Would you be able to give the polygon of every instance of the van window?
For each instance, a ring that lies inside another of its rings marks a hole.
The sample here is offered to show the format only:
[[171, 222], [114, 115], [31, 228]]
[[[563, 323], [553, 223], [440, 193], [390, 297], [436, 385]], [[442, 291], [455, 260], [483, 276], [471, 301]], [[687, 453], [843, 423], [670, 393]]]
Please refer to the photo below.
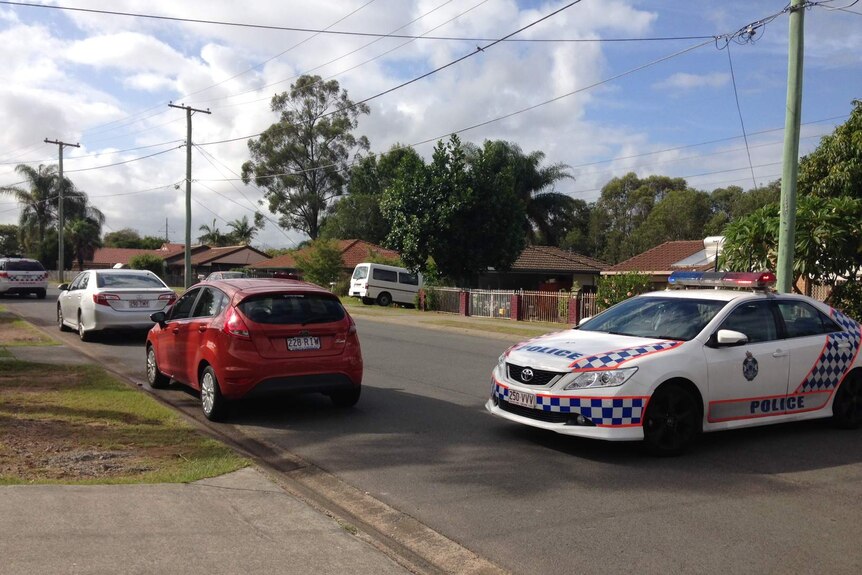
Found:
[[373, 279], [376, 280], [391, 282], [398, 282], [398, 273], [394, 271], [374, 268], [373, 273]]
[[352, 277], [353, 280], [361, 280], [367, 278], [368, 274], [368, 267], [366, 266], [356, 268]]
[[418, 285], [419, 281], [418, 279], [418, 275], [414, 273], [409, 273], [399, 272], [398, 275], [400, 283], [411, 285]]

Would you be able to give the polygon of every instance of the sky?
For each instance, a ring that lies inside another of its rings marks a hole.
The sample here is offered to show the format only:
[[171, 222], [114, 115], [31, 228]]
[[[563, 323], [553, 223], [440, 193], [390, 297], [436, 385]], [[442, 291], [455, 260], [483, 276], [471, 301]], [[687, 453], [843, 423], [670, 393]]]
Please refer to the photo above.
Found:
[[[780, 177], [787, 90], [788, 26], [787, 0], [594, 0], [545, 2], [532, 0], [224, 0], [63, 0], [0, 4], [0, 186], [23, 185], [15, 165], [57, 164], [59, 148], [44, 139], [81, 145], [64, 148], [64, 172], [106, 216], [104, 233], [127, 228], [183, 243], [185, 231], [186, 114], [169, 103], [211, 111], [193, 114], [192, 234], [194, 243], [205, 223], [230, 232], [227, 223], [260, 210], [270, 219], [253, 244], [263, 248], [289, 248], [306, 238], [298, 231], [281, 229], [261, 201], [264, 190], [240, 182], [240, 166], [249, 159], [247, 140], [277, 121], [269, 102], [305, 72], [336, 80], [353, 101], [373, 98], [354, 135], [366, 135], [374, 153], [385, 153], [393, 144], [412, 145], [427, 160], [437, 140], [456, 132], [466, 143], [500, 139], [517, 143], [525, 152], [544, 151], [546, 164], [567, 163], [573, 178], [559, 182], [555, 190], [592, 203], [609, 180], [632, 171], [643, 177], [656, 174], [685, 178], [691, 187], [707, 191], [736, 184], [747, 190]], [[804, 11], [804, 74], [800, 155], [810, 152], [849, 115], [852, 100], [862, 98], [862, 2], [827, 0]], [[17, 223], [20, 211], [12, 196], [0, 196], [0, 223]], [[749, 41], [715, 39], [766, 19]], [[463, 57], [461, 61], [385, 95], [373, 97]], [[492, 43], [565, 7], [561, 11], [499, 43]], [[108, 10], [126, 15], [66, 10], [61, 8]]]

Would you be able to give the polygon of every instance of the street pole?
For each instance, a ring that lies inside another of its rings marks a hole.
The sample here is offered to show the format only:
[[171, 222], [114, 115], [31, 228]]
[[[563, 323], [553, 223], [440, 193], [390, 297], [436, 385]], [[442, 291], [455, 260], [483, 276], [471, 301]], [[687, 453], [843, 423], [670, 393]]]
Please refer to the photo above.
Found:
[[63, 191], [64, 187], [63, 162], [63, 148], [66, 146], [80, 148], [79, 143], [72, 144], [54, 140], [49, 140], [46, 138], [44, 142], [50, 144], [55, 144], [59, 146], [59, 172], [58, 195], [58, 282], [64, 283], [64, 213]]
[[795, 232], [800, 127], [802, 96], [804, 37], [804, 0], [791, 0], [789, 22], [789, 41], [785, 131], [780, 203], [780, 219], [777, 266], [777, 291], [784, 293], [792, 292], [794, 254], [795, 250]]
[[192, 172], [191, 168], [192, 164], [192, 112], [199, 112], [211, 114], [209, 109], [205, 110], [195, 109], [189, 106], [181, 105], [175, 105], [169, 102], [169, 107], [177, 108], [186, 110], [187, 118], [187, 134], [186, 145], [187, 149], [186, 168], [186, 191], [185, 204], [186, 210], [185, 233], [184, 281], [184, 286], [187, 290], [192, 284], [191, 271], [191, 190]]

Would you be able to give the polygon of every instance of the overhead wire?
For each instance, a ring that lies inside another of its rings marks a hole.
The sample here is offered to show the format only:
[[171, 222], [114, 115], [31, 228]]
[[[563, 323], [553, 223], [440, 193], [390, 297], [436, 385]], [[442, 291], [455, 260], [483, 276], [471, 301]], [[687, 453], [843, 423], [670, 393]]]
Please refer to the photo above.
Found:
[[746, 132], [743, 116], [741, 109], [731, 53], [730, 43], [728, 42], [726, 49], [731, 77], [736, 107], [737, 110], [749, 164], [751, 171], [752, 180], [755, 189], [758, 188], [754, 173], [748, 139]]

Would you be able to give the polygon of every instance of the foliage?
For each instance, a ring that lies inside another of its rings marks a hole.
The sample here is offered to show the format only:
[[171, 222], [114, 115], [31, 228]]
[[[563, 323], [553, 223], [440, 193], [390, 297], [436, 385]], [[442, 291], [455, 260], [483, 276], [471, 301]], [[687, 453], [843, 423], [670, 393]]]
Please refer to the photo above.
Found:
[[165, 243], [165, 239], [157, 236], [149, 236], [141, 237], [138, 231], [131, 228], [123, 228], [123, 229], [105, 234], [102, 241], [103, 247], [141, 249], [159, 249]]
[[401, 259], [397, 257], [388, 257], [382, 254], [378, 251], [374, 250], [369, 247], [367, 251], [367, 255], [364, 261], [371, 263], [375, 263], [400, 267], [405, 267]]
[[[862, 199], [843, 197], [828, 197], [808, 196], [799, 198], [797, 203], [795, 236], [795, 252], [792, 284], [796, 290], [799, 278], [807, 279], [809, 285], [813, 283], [834, 286], [843, 278], [856, 278], [862, 267]], [[727, 227], [720, 265], [732, 271], [776, 269], [779, 228], [779, 208], [776, 203], [758, 210], [749, 216], [733, 222]]]
[[603, 276], [599, 278], [596, 299], [598, 307], [603, 310], [608, 308], [624, 300], [634, 296], [651, 290], [650, 275], [631, 272], [615, 275]]
[[0, 255], [18, 255], [21, 248], [18, 239], [18, 226], [13, 224], [0, 224]]
[[472, 154], [469, 169], [465, 152], [458, 137], [453, 134], [448, 143], [438, 142], [431, 163], [427, 166], [419, 158], [407, 156], [402, 160], [397, 177], [381, 200], [381, 209], [391, 227], [386, 243], [399, 251], [406, 266], [425, 273], [429, 258], [433, 258], [441, 273], [462, 282], [467, 282], [472, 275], [489, 267], [508, 269], [523, 249], [525, 240], [523, 232], [524, 206], [516, 194], [512, 169], [508, 164], [505, 150], [491, 142]]
[[349, 193], [332, 205], [321, 232], [321, 237], [336, 239], [360, 239], [376, 244], [383, 244], [389, 231], [389, 227], [380, 210], [380, 200], [383, 193], [391, 184], [404, 157], [409, 156], [418, 159], [418, 155], [412, 148], [395, 145], [387, 152], [379, 156], [371, 155], [361, 158], [351, 169], [347, 189]]
[[198, 237], [198, 241], [202, 244], [215, 247], [227, 245], [228, 237], [220, 231], [220, 230], [216, 225], [216, 220], [213, 218], [212, 226], [204, 224], [199, 227], [199, 231], [205, 232], [200, 236]]
[[592, 252], [605, 261], [616, 263], [642, 252], [634, 232], [646, 222], [655, 205], [673, 190], [684, 190], [688, 187], [684, 179], [654, 175], [640, 180], [635, 173], [631, 172], [620, 178], [614, 178], [604, 186], [591, 214], [590, 231], [590, 242], [593, 248]]
[[129, 262], [130, 269], [140, 269], [152, 271], [161, 277], [164, 277], [165, 271], [165, 261], [160, 257], [154, 254], [141, 254], [132, 257]]
[[704, 229], [704, 236], [722, 235], [725, 227], [732, 221], [749, 215], [755, 211], [765, 206], [780, 201], [780, 181], [776, 180], [765, 186], [761, 186], [746, 192], [740, 187], [736, 186], [715, 189], [710, 195], [711, 207], [711, 215]]
[[270, 258], [274, 258], [295, 251], [295, 248], [268, 248], [263, 250]]
[[259, 228], [256, 224], [250, 224], [247, 214], [242, 217], [227, 223], [232, 230], [225, 238], [225, 245], [249, 245], [257, 233]]
[[666, 241], [700, 239], [704, 238], [704, 227], [710, 215], [710, 199], [707, 193], [686, 188], [669, 190], [650, 212], [641, 226], [634, 233], [628, 244], [638, 254]]
[[304, 280], [328, 288], [330, 283], [338, 281], [344, 266], [340, 251], [334, 241], [320, 239], [313, 242], [311, 246], [295, 254], [295, 258], [298, 266], [302, 271]]
[[68, 236], [68, 240], [71, 245], [74, 256], [78, 263], [79, 269], [84, 269], [84, 261], [92, 256], [95, 249], [101, 247], [102, 243], [100, 237], [100, 227], [98, 223], [89, 218], [79, 218], [68, 222], [66, 226], [64, 239]]
[[845, 197], [862, 198], [862, 100], [853, 100], [850, 117], [845, 123], [837, 127], [830, 135], [823, 137], [814, 152], [802, 158], [799, 166], [798, 189], [799, 195], [814, 195], [824, 197]]
[[862, 284], [857, 280], [840, 283], [835, 286], [829, 298], [830, 305], [840, 310], [850, 317], [858, 321], [862, 319]]
[[350, 158], [354, 153], [369, 149], [369, 143], [364, 136], [357, 138], [350, 133], [358, 127], [358, 117], [371, 111], [366, 103], [353, 103], [335, 80], [324, 81], [318, 76], [303, 75], [298, 78], [289, 91], [273, 96], [271, 103], [271, 110], [280, 115], [278, 122], [272, 125], [257, 138], [248, 142], [251, 159], [242, 165], [242, 179], [247, 184], [252, 181], [259, 187], [264, 188], [270, 211], [279, 215], [282, 227], [302, 230], [312, 239], [318, 238], [322, 218], [332, 199], [342, 194]]

